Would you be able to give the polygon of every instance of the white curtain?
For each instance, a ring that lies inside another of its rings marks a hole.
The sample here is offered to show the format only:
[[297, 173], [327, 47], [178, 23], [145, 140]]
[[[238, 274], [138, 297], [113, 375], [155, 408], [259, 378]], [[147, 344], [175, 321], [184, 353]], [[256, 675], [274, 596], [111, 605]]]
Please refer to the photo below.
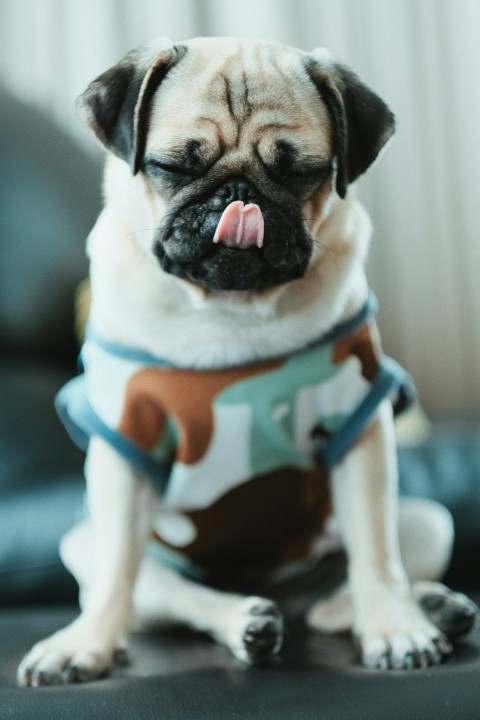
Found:
[[177, 40], [195, 35], [240, 35], [284, 42], [308, 49], [324, 44], [349, 65], [389, 103], [398, 117], [398, 133], [380, 162], [362, 182], [361, 193], [373, 216], [376, 232], [369, 268], [370, 281], [382, 304], [379, 318], [385, 349], [407, 366], [416, 379], [424, 405], [434, 415], [473, 417], [480, 413], [480, 200], [477, 196], [480, 183], [480, 0], [0, 0], [0, 79], [15, 95], [41, 108], [94, 153], [95, 146], [74, 115], [73, 101], [87, 83], [130, 49], [151, 36], [167, 35]]

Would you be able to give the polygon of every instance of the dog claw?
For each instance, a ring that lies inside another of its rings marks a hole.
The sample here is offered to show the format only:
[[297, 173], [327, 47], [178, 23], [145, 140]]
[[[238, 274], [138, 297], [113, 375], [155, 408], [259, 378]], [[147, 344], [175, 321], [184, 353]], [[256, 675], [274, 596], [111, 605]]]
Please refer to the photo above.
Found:
[[380, 670], [388, 670], [391, 666], [391, 660], [388, 654], [384, 654], [386, 655], [382, 655], [377, 659], [376, 664], [376, 668]]
[[96, 671], [91, 668], [79, 666], [80, 665], [71, 665], [64, 670], [62, 678], [64, 683], [69, 684], [75, 684], [88, 682], [105, 676], [109, 672], [105, 669], [100, 671]]
[[64, 683], [71, 684], [75, 684], [81, 682], [81, 675], [78, 667], [74, 665], [75, 666], [68, 666], [65, 670], [63, 674], [63, 679]]
[[32, 675], [32, 671], [30, 670], [22, 671], [20, 668], [17, 674], [17, 685], [21, 687], [27, 687], [31, 685]]
[[441, 637], [433, 640], [434, 644], [438, 649], [442, 656], [447, 657], [452, 654], [453, 650], [453, 646], [446, 637]]
[[54, 672], [48, 672], [40, 671], [38, 672], [32, 673], [29, 684], [33, 687], [51, 686], [58, 685], [63, 683], [62, 675], [58, 673]]
[[129, 665], [129, 655], [127, 649], [122, 647], [119, 647], [115, 649], [113, 656], [113, 662], [116, 666], [123, 667]]

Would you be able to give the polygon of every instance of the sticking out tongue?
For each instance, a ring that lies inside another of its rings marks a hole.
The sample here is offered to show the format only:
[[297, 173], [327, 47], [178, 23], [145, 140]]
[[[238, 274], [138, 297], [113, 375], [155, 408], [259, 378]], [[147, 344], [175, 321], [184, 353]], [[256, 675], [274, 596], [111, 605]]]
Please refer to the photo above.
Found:
[[234, 201], [226, 207], [219, 221], [213, 240], [214, 244], [221, 242], [228, 247], [244, 249], [254, 246], [261, 248], [263, 245], [264, 233], [264, 219], [261, 211], [258, 205], [252, 203], [246, 205], [241, 201]]

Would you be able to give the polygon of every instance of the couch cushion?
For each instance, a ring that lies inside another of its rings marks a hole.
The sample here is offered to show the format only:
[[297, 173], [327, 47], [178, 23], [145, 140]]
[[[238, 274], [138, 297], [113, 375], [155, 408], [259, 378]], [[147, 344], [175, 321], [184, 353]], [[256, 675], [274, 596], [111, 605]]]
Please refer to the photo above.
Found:
[[57, 357], [71, 357], [75, 350], [73, 331], [73, 300], [75, 289], [88, 270], [84, 243], [101, 207], [101, 165], [84, 153], [50, 121], [35, 110], [2, 93], [0, 97], [0, 165], [2, 169], [2, 191], [0, 195], [0, 348], [38, 352]]
[[445, 421], [435, 423], [433, 431], [429, 438], [422, 444], [411, 448], [400, 448], [399, 455], [401, 487], [403, 495], [426, 497], [434, 499], [445, 505], [452, 513], [455, 525], [455, 544], [452, 562], [446, 579], [450, 584], [476, 588], [480, 587], [480, 566], [478, 560], [480, 556], [480, 423], [471, 421]]
[[76, 593], [75, 584], [61, 564], [58, 552], [58, 541], [61, 535], [80, 518], [83, 506], [84, 484], [82, 473], [84, 457], [71, 443], [57, 417], [53, 407], [53, 396], [70, 374], [69, 370], [20, 358], [0, 361], [0, 395], [1, 401], [0, 426], [0, 603], [73, 598]]
[[266, 667], [247, 668], [234, 659], [227, 650], [202, 636], [179, 630], [160, 634], [133, 636], [131, 649], [132, 665], [116, 670], [106, 679], [81, 686], [61, 686], [37, 689], [23, 689], [14, 687], [16, 666], [30, 646], [75, 617], [75, 610], [60, 608], [33, 608], [29, 610], [4, 609], [0, 613], [0, 636], [2, 640], [2, 653], [0, 657], [0, 717], [54, 720], [96, 718], [121, 720], [135, 718], [167, 718], [171, 720], [225, 720], [229, 719], [288, 720], [439, 720], [478, 720], [478, 679], [480, 672], [480, 625], [466, 641], [460, 642], [453, 657], [443, 665], [425, 670], [387, 672], [367, 670], [358, 665], [350, 638], [308, 634], [300, 627], [290, 627], [281, 660]]

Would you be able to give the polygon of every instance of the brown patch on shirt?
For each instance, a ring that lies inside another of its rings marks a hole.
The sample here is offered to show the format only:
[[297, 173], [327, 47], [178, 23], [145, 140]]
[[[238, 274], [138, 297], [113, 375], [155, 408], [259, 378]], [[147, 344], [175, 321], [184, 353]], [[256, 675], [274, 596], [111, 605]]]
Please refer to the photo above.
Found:
[[144, 368], [130, 378], [127, 385], [123, 412], [118, 430], [144, 450], [149, 453], [161, 438], [168, 415], [173, 417], [179, 430], [179, 445], [176, 456], [177, 461], [187, 464], [194, 464], [203, 457], [210, 443], [213, 433], [213, 399], [222, 390], [244, 379], [281, 367], [283, 361], [270, 361], [237, 368], [233, 368], [210, 371], [151, 367]]
[[[316, 467], [305, 471], [292, 468], [283, 468], [256, 477], [231, 490], [206, 509], [191, 511], [186, 514], [196, 527], [197, 537], [191, 544], [180, 549], [181, 553], [205, 571], [209, 582], [226, 587], [238, 587], [264, 580], [268, 574], [284, 563], [307, 557], [310, 553], [314, 540], [322, 533], [325, 522], [332, 510], [327, 476], [324, 470]], [[163, 544], [178, 551], [175, 546], [170, 545], [157, 535]]]
[[334, 364], [339, 364], [343, 362], [353, 355], [359, 358], [362, 368], [362, 374], [364, 378], [371, 382], [375, 377], [378, 371], [381, 354], [380, 345], [375, 325], [367, 324], [358, 331], [343, 338], [335, 344], [333, 349], [332, 360]]

